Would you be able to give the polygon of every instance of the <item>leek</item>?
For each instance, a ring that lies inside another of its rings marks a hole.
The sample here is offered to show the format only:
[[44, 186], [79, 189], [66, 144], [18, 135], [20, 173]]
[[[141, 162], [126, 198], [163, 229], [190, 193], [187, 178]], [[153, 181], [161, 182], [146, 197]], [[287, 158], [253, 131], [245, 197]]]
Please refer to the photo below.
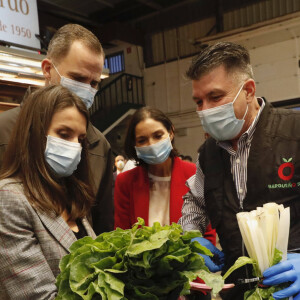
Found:
[[[253, 264], [254, 275], [261, 278], [264, 271], [271, 266], [287, 259], [287, 252], [290, 223], [290, 211], [289, 207], [285, 208], [283, 205], [279, 205], [275, 203], [268, 203], [250, 212], [242, 212], [237, 214], [237, 218], [238, 224], [245, 246], [250, 257], [239, 257], [231, 268], [227, 271], [223, 277], [224, 280], [235, 270], [247, 264]], [[271, 293], [285, 288], [288, 284], [279, 284], [263, 290], [258, 284], [255, 289], [248, 291], [244, 294], [244, 299], [249, 300], [259, 299], [266, 300], [274, 299]]]
[[237, 214], [237, 218], [242, 237], [249, 255], [256, 265], [256, 276], [261, 277], [263, 272], [268, 268], [273, 265], [275, 252], [276, 249], [282, 252], [282, 259], [285, 260], [287, 256], [287, 251], [290, 221], [290, 212], [289, 208], [284, 208], [283, 205], [279, 205], [275, 203], [268, 203], [250, 212], [242, 212]]

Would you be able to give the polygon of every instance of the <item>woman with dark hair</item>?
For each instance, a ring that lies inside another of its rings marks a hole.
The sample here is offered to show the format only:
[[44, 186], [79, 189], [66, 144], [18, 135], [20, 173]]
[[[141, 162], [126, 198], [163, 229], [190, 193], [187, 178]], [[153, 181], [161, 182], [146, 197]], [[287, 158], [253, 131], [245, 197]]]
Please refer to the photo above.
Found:
[[[136, 111], [132, 117], [129, 124], [125, 141], [125, 153], [128, 158], [136, 161], [137, 167], [133, 169], [119, 174], [116, 180], [114, 197], [115, 205], [115, 227], [119, 227], [125, 229], [130, 228], [137, 221], [137, 217], [142, 217], [145, 221], [146, 225], [151, 225], [157, 221], [164, 225], [168, 225], [179, 220], [183, 203], [182, 197], [189, 191], [185, 184], [186, 180], [196, 173], [196, 168], [195, 164], [181, 160], [178, 156], [178, 152], [174, 146], [174, 126], [168, 117], [162, 112], [156, 109], [148, 107], [144, 107]], [[205, 237], [215, 244], [215, 232], [209, 224]]]
[[95, 237], [94, 233], [86, 218], [94, 200], [94, 193], [91, 182], [87, 157], [86, 140], [86, 134], [89, 117], [86, 107], [80, 98], [62, 86], [48, 86], [32, 93], [25, 101], [16, 124], [5, 155], [0, 175], [0, 239], [1, 243], [0, 252], [0, 299], [54, 299], [56, 295], [55, 279], [59, 272], [59, 260], [69, 252], [69, 248], [76, 239], [89, 235]]

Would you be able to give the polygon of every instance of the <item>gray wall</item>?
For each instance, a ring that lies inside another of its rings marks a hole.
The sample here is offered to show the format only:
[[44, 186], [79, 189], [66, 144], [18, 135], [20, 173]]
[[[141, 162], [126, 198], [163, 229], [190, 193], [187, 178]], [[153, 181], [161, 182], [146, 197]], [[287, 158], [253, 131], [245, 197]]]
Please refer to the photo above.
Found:
[[[257, 96], [264, 96], [267, 100], [272, 102], [300, 97], [300, 74], [299, 70], [300, 48], [300, 14], [296, 13], [287, 17], [276, 19], [270, 22], [248, 27], [242, 30], [223, 33], [209, 38], [200, 39], [199, 41], [205, 43], [211, 43], [222, 40], [230, 41], [242, 44], [249, 49], [255, 76], [257, 91]], [[204, 134], [199, 120], [195, 112], [196, 107], [192, 100], [192, 93], [191, 82], [187, 81], [184, 77], [185, 72], [190, 64], [191, 58], [186, 58], [145, 69], [145, 88], [146, 104], [157, 108], [168, 114], [174, 123], [176, 129], [181, 129], [176, 136], [176, 144], [179, 151], [186, 155], [191, 155], [196, 162], [197, 150], [204, 140]]]

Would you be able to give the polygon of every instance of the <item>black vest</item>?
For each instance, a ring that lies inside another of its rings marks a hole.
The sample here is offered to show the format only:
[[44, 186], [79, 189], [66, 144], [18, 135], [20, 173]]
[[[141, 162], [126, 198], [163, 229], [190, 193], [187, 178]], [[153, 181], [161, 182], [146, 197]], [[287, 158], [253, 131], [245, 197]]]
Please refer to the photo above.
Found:
[[[205, 177], [204, 190], [206, 209], [213, 228], [216, 228], [226, 258], [225, 271], [232, 265], [239, 256], [249, 254], [243, 253], [242, 238], [237, 224], [236, 213], [243, 211], [250, 211], [268, 202], [276, 202], [290, 208], [291, 216], [291, 221], [289, 241], [289, 249], [300, 248], [300, 112], [286, 109], [275, 109], [270, 104], [266, 103], [256, 127], [250, 149], [247, 166], [247, 194], [241, 209], [231, 171], [230, 156], [227, 151], [216, 145], [216, 141], [211, 138], [207, 140], [200, 150], [199, 161]], [[253, 277], [245, 268], [236, 271], [228, 278], [227, 282], [235, 282], [237, 278]]]

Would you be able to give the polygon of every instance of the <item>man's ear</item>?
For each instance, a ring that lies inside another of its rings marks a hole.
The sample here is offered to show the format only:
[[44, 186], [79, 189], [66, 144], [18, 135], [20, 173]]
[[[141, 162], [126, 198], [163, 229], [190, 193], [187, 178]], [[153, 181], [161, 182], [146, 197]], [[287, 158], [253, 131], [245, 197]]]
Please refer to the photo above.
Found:
[[256, 88], [255, 81], [253, 79], [249, 79], [245, 82], [244, 87], [245, 91], [246, 89], [246, 95], [247, 103], [249, 103], [255, 98]]
[[52, 64], [51, 60], [50, 60], [48, 58], [44, 59], [41, 63], [41, 66], [43, 74], [46, 80], [49, 81], [51, 79], [51, 75], [50, 73]]

